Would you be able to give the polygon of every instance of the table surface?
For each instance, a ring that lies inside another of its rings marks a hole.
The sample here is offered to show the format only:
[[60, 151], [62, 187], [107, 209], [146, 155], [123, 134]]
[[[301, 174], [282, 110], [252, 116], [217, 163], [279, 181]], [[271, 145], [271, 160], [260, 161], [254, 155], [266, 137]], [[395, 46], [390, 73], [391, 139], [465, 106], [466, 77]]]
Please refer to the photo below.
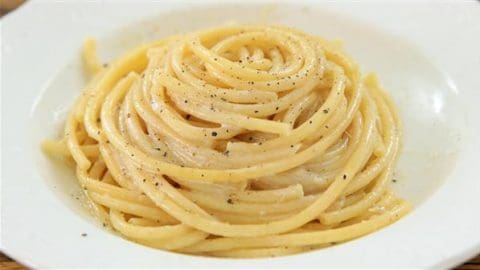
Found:
[[[0, 252], [0, 269], [5, 270], [27, 269], [25, 267]], [[5, 14], [13, 10], [17, 6], [21, 4], [25, 0], [2, 0], [0, 3], [0, 17]], [[480, 270], [480, 253], [478, 256], [463, 264], [454, 269], [465, 270]]]

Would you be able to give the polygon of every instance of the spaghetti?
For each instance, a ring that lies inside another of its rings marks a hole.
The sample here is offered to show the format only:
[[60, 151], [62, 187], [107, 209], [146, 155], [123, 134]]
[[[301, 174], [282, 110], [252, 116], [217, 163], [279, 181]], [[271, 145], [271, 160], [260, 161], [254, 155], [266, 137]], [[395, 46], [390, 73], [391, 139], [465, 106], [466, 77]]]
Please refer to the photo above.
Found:
[[357, 65], [343, 52], [340, 45], [290, 28], [273, 26], [228, 26], [168, 38], [138, 47], [108, 65], [101, 66], [96, 56], [94, 40], [88, 40], [84, 47], [84, 60], [92, 77], [73, 107], [66, 123], [62, 141], [44, 141], [44, 149], [74, 161], [78, 181], [84, 189], [93, 212], [104, 225], [112, 228], [128, 239], [152, 247], [184, 253], [223, 257], [259, 257], [285, 255], [328, 246], [373, 232], [395, 221], [408, 212], [410, 205], [396, 196], [388, 189], [401, 140], [401, 126], [395, 107], [383, 91], [374, 75], [362, 76]]

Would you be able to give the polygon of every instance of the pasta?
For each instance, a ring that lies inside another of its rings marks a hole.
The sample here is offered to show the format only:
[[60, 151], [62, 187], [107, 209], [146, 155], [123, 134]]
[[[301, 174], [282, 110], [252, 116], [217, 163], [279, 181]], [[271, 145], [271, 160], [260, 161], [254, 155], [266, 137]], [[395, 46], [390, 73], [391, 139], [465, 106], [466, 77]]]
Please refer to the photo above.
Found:
[[362, 75], [357, 65], [343, 51], [340, 44], [285, 27], [275, 26], [237, 25], [216, 28], [170, 37], [138, 47], [107, 65], [101, 65], [96, 56], [94, 40], [86, 40], [84, 48], [84, 61], [92, 77], [69, 114], [61, 141], [46, 140], [43, 145], [45, 151], [74, 162], [77, 178], [84, 190], [92, 211], [103, 224], [131, 240], [151, 247], [183, 253], [209, 256], [243, 258], [286, 255], [329, 246], [368, 234], [396, 221], [410, 210], [410, 205], [388, 190], [401, 141], [401, 123], [392, 102], [382, 89], [374, 74]]

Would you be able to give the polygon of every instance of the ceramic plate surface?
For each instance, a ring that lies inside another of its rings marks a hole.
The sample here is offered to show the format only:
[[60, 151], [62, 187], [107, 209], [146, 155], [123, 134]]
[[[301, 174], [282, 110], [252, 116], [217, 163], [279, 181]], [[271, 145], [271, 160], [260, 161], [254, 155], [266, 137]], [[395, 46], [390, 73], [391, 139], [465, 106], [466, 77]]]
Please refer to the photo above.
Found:
[[[480, 183], [479, 179], [480, 141], [480, 3], [476, 1], [455, 3], [335, 2], [299, 1], [270, 3], [265, 1], [224, 1], [220, 4], [209, 1], [104, 1], [100, 2], [74, 1], [65, 2], [43, 1], [30, 1], [19, 9], [1, 19], [2, 35], [2, 118], [1, 239], [2, 251], [28, 266], [36, 268], [55, 267], [69, 268], [88, 267], [351, 267], [359, 268], [384, 267], [448, 268], [462, 262], [480, 251]], [[279, 258], [234, 260], [189, 256], [157, 250], [135, 244], [105, 230], [91, 218], [77, 198], [82, 193], [72, 172], [43, 156], [39, 144], [43, 138], [58, 138], [69, 108], [85, 83], [80, 54], [81, 43], [88, 35], [97, 38], [101, 58], [107, 61], [144, 42], [173, 34], [231, 23], [265, 23], [289, 25], [326, 38], [343, 40], [347, 51], [362, 67], [363, 71], [375, 71], [399, 108], [405, 129], [405, 138], [396, 176], [395, 191], [414, 204], [414, 210], [400, 221], [368, 236], [326, 249]]]

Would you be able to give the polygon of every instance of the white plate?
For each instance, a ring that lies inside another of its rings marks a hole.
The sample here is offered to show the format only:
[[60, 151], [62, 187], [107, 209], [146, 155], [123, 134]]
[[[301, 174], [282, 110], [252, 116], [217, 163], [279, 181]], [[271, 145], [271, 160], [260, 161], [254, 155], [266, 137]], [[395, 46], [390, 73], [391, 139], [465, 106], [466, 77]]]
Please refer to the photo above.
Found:
[[[480, 185], [478, 169], [480, 157], [480, 105], [480, 3], [474, 2], [429, 4], [397, 3], [323, 3], [300, 1], [273, 4], [262, 1], [225, 2], [221, 5], [212, 5], [207, 2], [166, 1], [160, 2], [64, 2], [31, 1], [2, 20], [2, 202], [1, 250], [30, 267], [181, 267], [297, 267], [306, 266], [329, 267], [397, 267], [446, 268], [462, 262], [480, 251]], [[259, 22], [287, 24], [324, 37], [344, 39], [347, 51], [362, 65], [364, 71], [375, 70], [399, 107], [405, 126], [406, 137], [397, 175], [399, 182], [393, 186], [400, 194], [414, 203], [415, 210], [399, 222], [368, 236], [327, 249], [280, 258], [252, 260], [230, 260], [187, 256], [152, 249], [132, 243], [102, 229], [86, 212], [75, 198], [80, 192], [72, 173], [48, 160], [40, 151], [39, 142], [44, 138], [57, 136], [67, 110], [84, 83], [79, 54], [80, 43], [87, 35], [99, 38], [101, 56], [107, 60], [141, 42], [181, 31], [188, 31], [230, 22]]]

